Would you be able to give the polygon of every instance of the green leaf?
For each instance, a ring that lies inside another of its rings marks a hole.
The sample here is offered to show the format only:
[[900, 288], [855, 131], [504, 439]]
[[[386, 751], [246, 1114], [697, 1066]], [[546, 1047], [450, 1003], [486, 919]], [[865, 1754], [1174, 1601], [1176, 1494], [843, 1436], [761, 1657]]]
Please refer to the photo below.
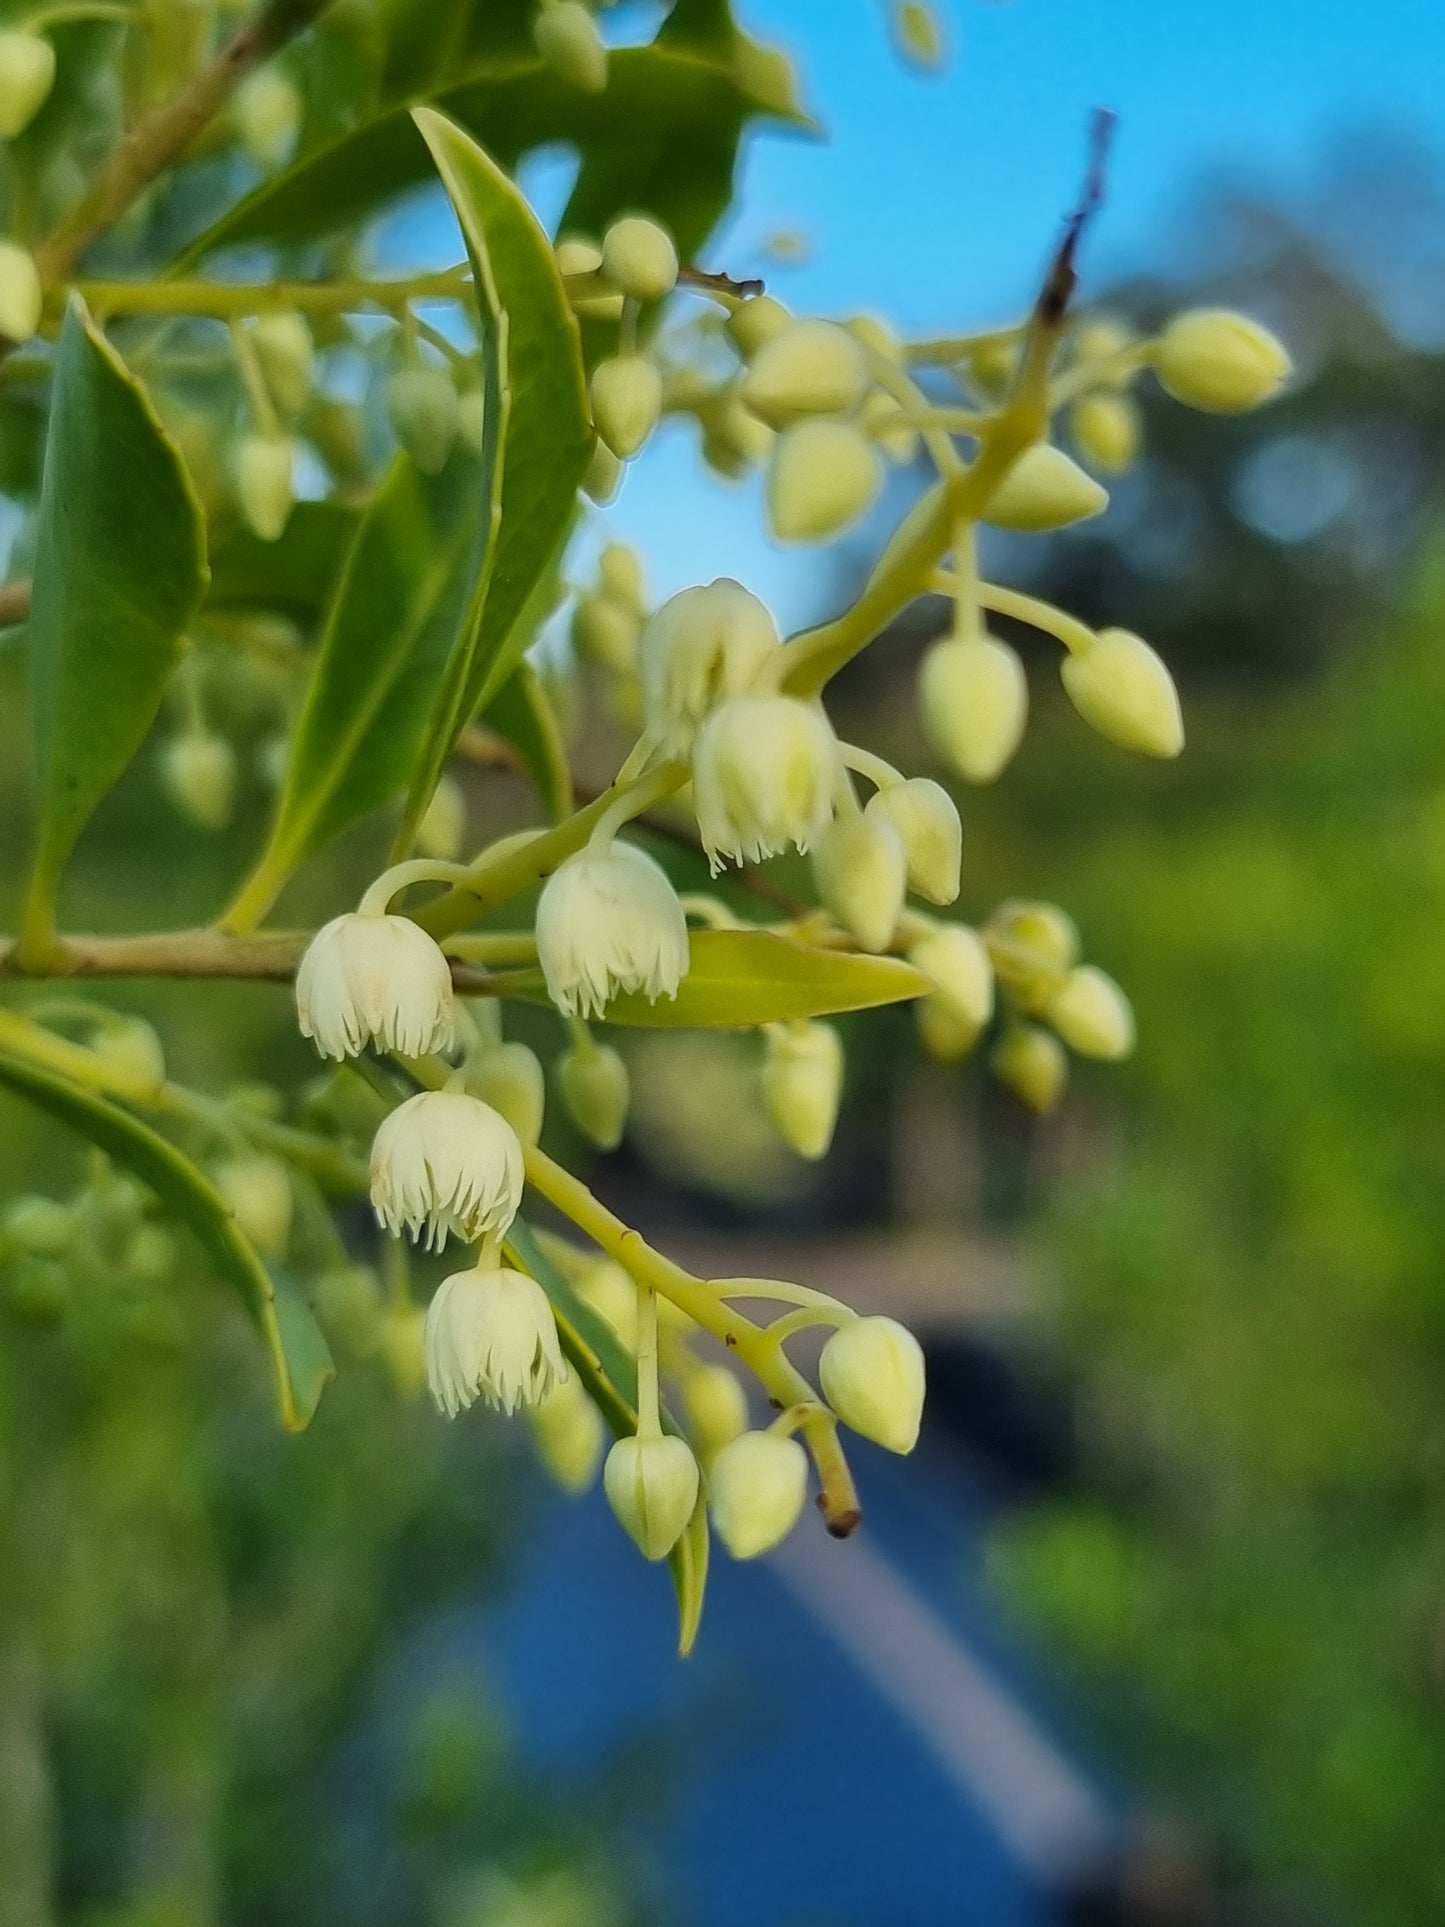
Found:
[[485, 724], [516, 749], [553, 821], [559, 822], [573, 811], [571, 775], [560, 725], [542, 682], [530, 664], [524, 661], [506, 682], [486, 710]]
[[355, 506], [337, 501], [304, 501], [296, 504], [280, 539], [266, 542], [238, 523], [213, 552], [207, 606], [273, 609], [308, 623], [317, 620], [331, 603], [340, 572], [355, 541], [361, 513]]
[[4, 1052], [0, 1057], [0, 1083], [70, 1127], [136, 1174], [193, 1231], [220, 1273], [236, 1287], [268, 1350], [281, 1422], [288, 1431], [300, 1432], [308, 1425], [334, 1368], [323, 1334], [293, 1283], [278, 1266], [267, 1266], [239, 1231], [232, 1211], [207, 1177], [166, 1139], [110, 1101], [65, 1078]]
[[[642, 992], [618, 994], [607, 1006], [603, 1021], [620, 1025], [669, 1028], [752, 1027], [766, 1023], [857, 1011], [924, 996], [933, 988], [929, 977], [901, 960], [816, 948], [770, 932], [702, 929], [690, 932], [691, 963], [675, 998], [650, 1001]], [[549, 1000], [539, 972], [508, 977], [507, 996], [544, 1004]]]
[[29, 629], [34, 715], [37, 839], [25, 924], [27, 944], [43, 952], [53, 932], [54, 896], [61, 871], [85, 823], [135, 755], [156, 714], [207, 581], [202, 514], [177, 450], [166, 436], [147, 396], [104, 337], [91, 324], [78, 299], [71, 299], [60, 336], [39, 512]]

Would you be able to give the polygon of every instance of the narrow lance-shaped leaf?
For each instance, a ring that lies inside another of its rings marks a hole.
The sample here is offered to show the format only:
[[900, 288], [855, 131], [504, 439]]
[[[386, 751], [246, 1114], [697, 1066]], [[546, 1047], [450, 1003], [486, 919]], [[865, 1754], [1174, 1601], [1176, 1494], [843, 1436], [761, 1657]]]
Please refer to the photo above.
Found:
[[66, 313], [57, 354], [36, 543], [29, 635], [34, 712], [36, 847], [25, 920], [24, 949], [33, 959], [42, 956], [53, 936], [56, 887], [64, 865], [87, 820], [133, 758], [156, 715], [207, 581], [202, 513], [178, 452], [168, 439], [146, 394], [74, 297]]
[[571, 813], [573, 802], [571, 776], [561, 727], [542, 681], [530, 663], [524, 661], [488, 706], [485, 725], [512, 746], [517, 753], [552, 819], [558, 822]]
[[279, 1414], [287, 1431], [302, 1431], [308, 1425], [334, 1368], [323, 1334], [294, 1284], [279, 1267], [266, 1265], [238, 1229], [233, 1212], [208, 1178], [166, 1139], [112, 1102], [61, 1076], [9, 1054], [0, 1054], [0, 1083], [69, 1126], [140, 1178], [195, 1234], [220, 1273], [237, 1288], [248, 1313], [260, 1331], [270, 1359]]

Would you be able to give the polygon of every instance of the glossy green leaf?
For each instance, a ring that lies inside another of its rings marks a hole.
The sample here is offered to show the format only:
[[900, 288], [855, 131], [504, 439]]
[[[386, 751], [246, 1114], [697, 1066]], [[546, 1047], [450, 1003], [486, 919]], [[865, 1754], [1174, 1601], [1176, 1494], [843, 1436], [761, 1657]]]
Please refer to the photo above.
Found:
[[531, 665], [524, 661], [507, 681], [486, 709], [485, 725], [515, 748], [553, 821], [560, 821], [572, 812], [573, 804], [571, 775], [560, 725], [543, 683]]
[[143, 390], [74, 298], [66, 313], [58, 348], [37, 531], [29, 632], [34, 713], [36, 850], [26, 925], [28, 939], [43, 948], [52, 925], [54, 893], [62, 868], [88, 818], [131, 761], [153, 722], [206, 584], [202, 513], [180, 459]]
[[295, 504], [282, 536], [274, 542], [264, 541], [242, 525], [235, 526], [213, 551], [207, 606], [271, 609], [307, 623], [315, 621], [330, 605], [340, 573], [355, 540], [362, 512], [353, 505], [336, 501], [305, 501]]
[[266, 1265], [243, 1236], [228, 1205], [207, 1177], [167, 1140], [112, 1102], [60, 1076], [7, 1053], [0, 1055], [0, 1084], [65, 1123], [135, 1174], [193, 1231], [219, 1272], [234, 1285], [267, 1346], [281, 1423], [291, 1432], [307, 1427], [334, 1368], [323, 1334], [298, 1291], [279, 1267]]
[[[691, 964], [674, 1000], [662, 997], [653, 1002], [640, 992], [619, 994], [607, 1007], [604, 1021], [629, 1026], [672, 1028], [735, 1028], [863, 1010], [919, 997], [933, 988], [927, 976], [902, 960], [816, 948], [770, 932], [702, 929], [690, 932]], [[508, 980], [507, 995], [526, 1001], [548, 1002], [539, 974], [529, 973]]]

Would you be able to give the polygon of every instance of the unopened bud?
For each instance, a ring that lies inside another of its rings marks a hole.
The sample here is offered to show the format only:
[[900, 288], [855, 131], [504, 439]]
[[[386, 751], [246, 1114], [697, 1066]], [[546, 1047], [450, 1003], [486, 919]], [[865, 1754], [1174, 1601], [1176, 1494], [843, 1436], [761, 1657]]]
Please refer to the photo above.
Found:
[[1086, 964], [1072, 970], [1047, 1010], [1048, 1019], [1065, 1043], [1080, 1055], [1107, 1060], [1122, 1060], [1134, 1050], [1135, 1026], [1132, 1008], [1122, 989], [1104, 972]]
[[313, 1289], [313, 1306], [328, 1341], [345, 1357], [359, 1361], [371, 1356], [384, 1340], [382, 1302], [376, 1272], [366, 1265], [338, 1265], [320, 1275]]
[[5, 1212], [3, 1223], [4, 1232], [16, 1249], [32, 1256], [54, 1258], [64, 1255], [74, 1242], [76, 1227], [74, 1214], [70, 1208], [53, 1199], [38, 1195], [18, 1197]]
[[844, 1054], [840, 1036], [832, 1026], [814, 1021], [801, 1021], [767, 1031], [767, 1053], [762, 1073], [762, 1089], [769, 1116], [782, 1139], [797, 1155], [816, 1161], [826, 1155], [834, 1133], [844, 1080]]
[[166, 1080], [166, 1066], [160, 1038], [149, 1023], [138, 1017], [124, 1017], [103, 1025], [91, 1040], [91, 1050], [108, 1067], [138, 1089], [159, 1090]]
[[7, 1271], [4, 1277], [5, 1300], [10, 1311], [18, 1318], [37, 1325], [56, 1325], [63, 1319], [70, 1308], [72, 1293], [68, 1269], [58, 1260], [21, 1255]]
[[840, 1420], [859, 1434], [898, 1454], [911, 1452], [918, 1438], [925, 1395], [925, 1361], [917, 1339], [902, 1325], [889, 1317], [873, 1316], [855, 1318], [830, 1336], [819, 1359], [819, 1379], [823, 1393]]
[[578, 657], [618, 674], [626, 674], [635, 667], [642, 620], [637, 611], [609, 593], [582, 593], [574, 604], [570, 631], [572, 643]]
[[593, 502], [600, 506], [606, 505], [615, 497], [622, 478], [622, 464], [607, 444], [599, 438], [595, 441], [582, 482], [583, 490]]
[[1177, 401], [1207, 412], [1244, 413], [1271, 399], [1293, 370], [1288, 352], [1271, 332], [1247, 317], [1229, 310], [1203, 309], [1180, 314], [1168, 325], [1158, 343], [1156, 366], [1161, 384]]
[[885, 360], [901, 365], [903, 361], [903, 350], [898, 336], [888, 323], [875, 315], [864, 314], [851, 317], [844, 325], [849, 333], [862, 343], [865, 348]]
[[436, 475], [445, 467], [459, 431], [459, 400], [450, 376], [441, 368], [411, 367], [397, 370], [387, 382], [385, 401], [387, 416], [398, 441], [423, 473]]
[[293, 445], [287, 436], [252, 433], [242, 440], [237, 454], [236, 479], [238, 500], [245, 522], [260, 539], [267, 541], [279, 540], [289, 520], [294, 501], [293, 478]]
[[589, 1040], [571, 1047], [557, 1063], [557, 1078], [566, 1109], [582, 1134], [601, 1150], [611, 1151], [620, 1144], [625, 1130], [630, 1100], [630, 1080], [625, 1062], [615, 1048]]
[[600, 1315], [615, 1334], [629, 1350], [636, 1348], [638, 1293], [637, 1285], [623, 1267], [611, 1260], [597, 1259], [581, 1269], [573, 1279], [574, 1287], [582, 1301]]
[[27, 251], [9, 242], [0, 242], [0, 336], [15, 344], [26, 342], [33, 336], [39, 324], [43, 302], [40, 280], [33, 258]]
[[276, 1260], [284, 1257], [289, 1241], [294, 1202], [290, 1171], [279, 1159], [261, 1153], [229, 1159], [215, 1171], [215, 1183], [243, 1233], [262, 1255]]
[[50, 95], [56, 73], [56, 56], [52, 43], [42, 35], [21, 29], [0, 31], [0, 138], [13, 139], [28, 126]]
[[1014, 1001], [1032, 1014], [1043, 1015], [1059, 992], [1079, 953], [1078, 932], [1071, 919], [1059, 907], [1046, 903], [1009, 902], [1000, 906], [988, 925], [988, 944], [995, 971]]
[[753, 356], [739, 390], [748, 408], [776, 428], [806, 415], [837, 415], [851, 413], [861, 404], [868, 387], [867, 357], [860, 343], [841, 326], [822, 320], [798, 321], [763, 342]]
[[990, 1067], [996, 1077], [1030, 1109], [1041, 1115], [1052, 1112], [1062, 1095], [1068, 1079], [1068, 1064], [1065, 1052], [1057, 1037], [1036, 1025], [1018, 1025], [1009, 1028], [999, 1040], [989, 1058]]
[[[554, 251], [559, 272], [565, 277], [599, 275], [602, 265], [602, 251], [598, 243], [583, 237], [573, 236], [559, 240]], [[575, 288], [567, 289], [569, 302], [577, 316], [606, 321], [620, 321], [624, 306], [624, 297], [620, 291], [600, 286], [596, 291], [582, 292]]]
[[908, 888], [937, 905], [948, 905], [957, 899], [960, 886], [962, 827], [957, 808], [945, 790], [930, 778], [910, 778], [877, 791], [866, 807], [865, 817], [889, 823], [901, 839], [905, 856]]
[[533, 26], [533, 42], [540, 57], [564, 81], [584, 92], [595, 93], [603, 91], [607, 84], [607, 58], [606, 49], [592, 16], [580, 0], [546, 0]]
[[745, 1432], [720, 1449], [709, 1470], [709, 1494], [712, 1523], [730, 1554], [740, 1560], [755, 1558], [775, 1548], [797, 1524], [806, 1498], [808, 1470], [807, 1454], [795, 1439], [768, 1432]]
[[255, 70], [237, 91], [234, 100], [235, 123], [242, 144], [257, 166], [268, 169], [279, 167], [289, 158], [300, 128], [303, 104], [299, 88], [282, 72], [272, 65]]
[[875, 388], [865, 399], [858, 418], [860, 429], [871, 438], [887, 457], [896, 464], [905, 465], [913, 460], [918, 451], [919, 433], [915, 427], [901, 419], [898, 401], [884, 390]]
[[280, 312], [260, 316], [252, 327], [251, 340], [270, 391], [278, 407], [286, 414], [296, 415], [304, 408], [311, 393], [314, 368], [314, 344], [309, 326], [302, 315], [292, 312]]
[[641, 449], [660, 419], [663, 397], [663, 384], [660, 370], [650, 359], [640, 355], [623, 355], [601, 362], [593, 372], [590, 391], [593, 418], [600, 438], [622, 460], [630, 459]]
[[672, 239], [660, 225], [644, 217], [628, 216], [613, 223], [604, 234], [602, 249], [602, 271], [626, 296], [643, 303], [657, 302], [673, 291], [678, 275], [678, 258]]
[[459, 783], [451, 776], [443, 774], [417, 827], [416, 844], [421, 855], [442, 861], [453, 861], [459, 857], [466, 839], [467, 819], [466, 797]]
[[934, 9], [922, 0], [896, 0], [892, 13], [892, 23], [895, 39], [900, 52], [913, 65], [926, 71], [936, 71], [943, 63], [945, 50], [941, 27]]
[[766, 342], [781, 334], [792, 325], [793, 318], [787, 309], [773, 297], [763, 294], [744, 301], [733, 311], [726, 325], [727, 331], [743, 358], [751, 359]]
[[636, 551], [625, 543], [613, 541], [604, 545], [598, 557], [598, 578], [602, 591], [632, 610], [640, 612], [644, 606], [646, 591], [642, 562]]
[[1115, 394], [1095, 393], [1081, 398], [1072, 409], [1069, 423], [1072, 439], [1084, 458], [1107, 474], [1122, 474], [1132, 466], [1138, 455], [1142, 439], [1142, 421], [1138, 407], [1130, 397]]
[[[1136, 341], [1134, 331], [1124, 322], [1108, 316], [1101, 316], [1083, 322], [1072, 336], [1073, 366], [1114, 362]], [[1121, 368], [1103, 378], [1116, 386], [1127, 386], [1132, 370]]]
[[234, 753], [225, 738], [202, 732], [193, 732], [173, 739], [161, 751], [161, 772], [166, 788], [179, 807], [196, 825], [209, 830], [220, 830], [230, 821], [234, 797], [236, 768]]
[[855, 810], [836, 816], [812, 849], [813, 879], [823, 905], [864, 950], [875, 953], [887, 950], [903, 907], [907, 882], [907, 861], [902, 838], [885, 816]]
[[1035, 443], [1013, 464], [1001, 485], [990, 498], [984, 516], [990, 526], [1020, 532], [1045, 532], [1099, 515], [1108, 504], [1107, 491], [1063, 451], [1047, 443]]
[[753, 414], [743, 403], [734, 389], [715, 397], [700, 419], [703, 430], [702, 454], [710, 466], [730, 479], [740, 476], [769, 456], [775, 443], [775, 431]]
[[721, 1449], [747, 1429], [749, 1414], [746, 1392], [737, 1375], [723, 1363], [703, 1362], [690, 1366], [681, 1380], [682, 1404], [699, 1458], [706, 1467]]
[[380, 1337], [380, 1350], [389, 1376], [398, 1393], [406, 1399], [417, 1398], [426, 1382], [425, 1339], [425, 1311], [421, 1306], [407, 1302], [389, 1305], [384, 1314]]
[[604, 1488], [614, 1515], [649, 1561], [664, 1559], [681, 1537], [696, 1506], [700, 1482], [698, 1463], [686, 1442], [677, 1436], [619, 1438], [609, 1452], [604, 1469]]
[[1156, 652], [1137, 635], [1119, 628], [1101, 630], [1088, 645], [1066, 655], [1060, 668], [1064, 687], [1077, 710], [1094, 729], [1121, 747], [1164, 760], [1179, 756], [1185, 740], [1178, 696], [1170, 672]]
[[767, 504], [773, 533], [782, 541], [818, 541], [834, 536], [857, 520], [874, 502], [882, 486], [883, 472], [878, 450], [864, 435], [844, 421], [810, 420], [793, 424], [780, 434], [773, 449], [767, 488]]
[[547, 1470], [565, 1492], [576, 1496], [591, 1487], [602, 1457], [605, 1430], [601, 1416], [575, 1371], [559, 1381], [528, 1411], [539, 1453]]
[[923, 658], [919, 688], [924, 733], [937, 752], [964, 780], [979, 784], [992, 782], [1009, 762], [1022, 738], [1028, 712], [1028, 688], [1021, 660], [1010, 646], [989, 635], [954, 636], [935, 644]]
[[504, 1117], [524, 1146], [535, 1146], [540, 1138], [545, 1108], [545, 1077], [539, 1059], [529, 1047], [519, 1042], [507, 1042], [494, 1046], [470, 1067], [467, 1088]]
[[480, 455], [484, 447], [485, 433], [485, 397], [482, 388], [472, 388], [458, 396], [457, 411], [457, 434], [464, 446], [474, 455]]

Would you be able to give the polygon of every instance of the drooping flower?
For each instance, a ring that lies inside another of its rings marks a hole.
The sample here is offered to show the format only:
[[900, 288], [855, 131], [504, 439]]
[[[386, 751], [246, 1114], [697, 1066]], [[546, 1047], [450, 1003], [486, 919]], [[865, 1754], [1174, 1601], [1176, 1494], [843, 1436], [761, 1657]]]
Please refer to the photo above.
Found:
[[545, 1292], [532, 1278], [509, 1268], [483, 1266], [449, 1276], [438, 1289], [427, 1312], [424, 1340], [427, 1380], [435, 1401], [450, 1418], [480, 1398], [510, 1414], [525, 1405], [534, 1405], [567, 1376], [553, 1313]]
[[503, 1238], [520, 1206], [524, 1181], [523, 1152], [516, 1133], [495, 1108], [460, 1091], [427, 1091], [406, 1100], [384, 1120], [375, 1137], [371, 1156], [370, 1195], [379, 1222], [396, 1236], [407, 1230], [415, 1239], [425, 1228], [428, 1248], [441, 1249], [450, 1233], [469, 1243]]
[[454, 1002], [449, 966], [439, 947], [415, 922], [403, 916], [348, 913], [323, 926], [307, 949], [296, 978], [296, 997], [300, 1031], [314, 1041], [321, 1056], [339, 1059], [358, 1054], [367, 1044], [413, 1056], [449, 1050], [454, 1042]]
[[646, 622], [638, 649], [647, 729], [665, 754], [685, 754], [706, 714], [719, 703], [743, 694], [768, 656], [781, 646], [772, 615], [761, 601], [731, 578], [720, 579], [683, 590], [665, 601]]
[[609, 846], [587, 847], [563, 863], [547, 881], [538, 904], [535, 927], [539, 958], [551, 998], [568, 1015], [599, 1015], [616, 992], [642, 990], [653, 1002], [660, 996], [674, 997], [690, 960], [685, 914], [671, 883], [658, 864], [637, 847], [614, 840]]
[[699, 734], [694, 757], [694, 794], [700, 836], [715, 874], [729, 860], [759, 862], [792, 846], [805, 854], [831, 821], [839, 762], [837, 741], [820, 709], [786, 695], [736, 697], [712, 712]]

